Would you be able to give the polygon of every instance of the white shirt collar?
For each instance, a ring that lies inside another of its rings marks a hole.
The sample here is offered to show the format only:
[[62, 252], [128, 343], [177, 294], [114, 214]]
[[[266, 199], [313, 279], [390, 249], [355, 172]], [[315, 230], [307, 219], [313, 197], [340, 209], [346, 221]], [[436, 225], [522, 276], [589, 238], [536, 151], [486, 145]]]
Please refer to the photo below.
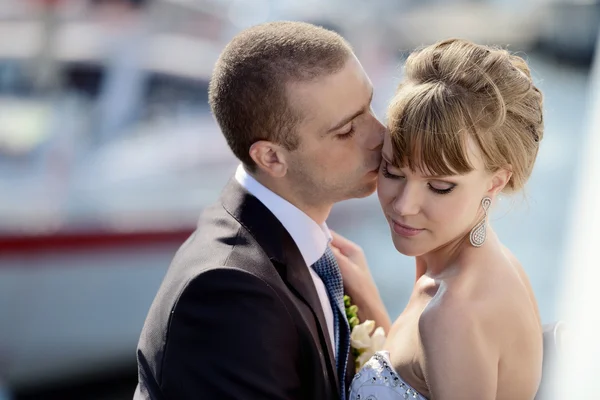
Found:
[[307, 266], [314, 264], [324, 253], [332, 237], [326, 223], [319, 225], [312, 219], [302, 211], [257, 181], [256, 179], [246, 172], [241, 163], [237, 169], [235, 174], [235, 178], [247, 191], [253, 195], [267, 207], [275, 216], [279, 220], [295, 242], [301, 253]]

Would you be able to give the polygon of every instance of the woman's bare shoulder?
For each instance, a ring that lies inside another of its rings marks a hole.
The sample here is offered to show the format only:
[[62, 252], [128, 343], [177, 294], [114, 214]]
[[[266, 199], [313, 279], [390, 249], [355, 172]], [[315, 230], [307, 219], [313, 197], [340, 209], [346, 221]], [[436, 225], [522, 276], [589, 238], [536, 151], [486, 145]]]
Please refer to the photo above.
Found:
[[476, 325], [483, 322], [487, 314], [486, 305], [488, 299], [478, 290], [474, 289], [473, 284], [467, 279], [460, 277], [454, 277], [451, 279], [444, 280], [439, 284], [439, 288], [421, 314], [420, 323], [420, 327], [425, 329], [441, 324], [447, 328], [451, 328], [456, 325], [463, 327], [466, 325]]
[[493, 336], [496, 325], [503, 322], [503, 317], [510, 306], [505, 300], [518, 280], [511, 280], [505, 272], [499, 270], [508, 267], [508, 260], [498, 260], [482, 262], [476, 259], [465, 261], [466, 265], [460, 265], [460, 272], [441, 280], [438, 290], [422, 313], [421, 319], [425, 321], [445, 321], [450, 328], [457, 324], [463, 324], [476, 325]]

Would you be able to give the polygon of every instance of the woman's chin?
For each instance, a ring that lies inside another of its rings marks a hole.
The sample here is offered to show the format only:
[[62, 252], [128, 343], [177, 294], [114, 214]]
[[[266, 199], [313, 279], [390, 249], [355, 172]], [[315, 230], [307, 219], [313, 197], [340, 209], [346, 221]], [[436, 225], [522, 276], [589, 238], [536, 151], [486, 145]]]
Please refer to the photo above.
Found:
[[415, 243], [395, 237], [393, 239], [394, 245], [397, 251], [402, 254], [406, 256], [414, 257], [419, 256], [425, 253], [422, 248]]

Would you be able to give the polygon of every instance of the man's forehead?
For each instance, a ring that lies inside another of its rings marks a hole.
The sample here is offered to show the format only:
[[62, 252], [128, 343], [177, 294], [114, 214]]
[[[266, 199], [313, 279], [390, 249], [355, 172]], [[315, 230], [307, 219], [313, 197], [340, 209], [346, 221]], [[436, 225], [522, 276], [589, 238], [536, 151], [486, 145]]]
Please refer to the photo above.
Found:
[[[297, 111], [303, 114], [305, 118], [322, 123], [325, 129], [329, 129], [342, 119], [355, 113], [368, 106], [373, 89], [369, 80], [359, 64], [360, 71], [342, 71], [310, 81], [300, 82], [290, 82], [287, 86], [288, 99]], [[354, 69], [358, 66], [354, 65]]]

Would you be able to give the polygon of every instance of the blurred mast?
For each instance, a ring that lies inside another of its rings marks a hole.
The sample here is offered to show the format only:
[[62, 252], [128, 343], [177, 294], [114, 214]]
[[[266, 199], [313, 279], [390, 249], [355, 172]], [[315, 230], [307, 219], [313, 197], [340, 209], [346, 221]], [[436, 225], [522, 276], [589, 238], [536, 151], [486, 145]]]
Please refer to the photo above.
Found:
[[40, 26], [36, 52], [31, 61], [30, 69], [33, 86], [36, 91], [43, 95], [54, 94], [60, 85], [60, 77], [58, 61], [56, 55], [56, 39], [60, 24], [59, 17], [57, 10], [62, 0], [34, 0], [33, 2], [37, 9]]

